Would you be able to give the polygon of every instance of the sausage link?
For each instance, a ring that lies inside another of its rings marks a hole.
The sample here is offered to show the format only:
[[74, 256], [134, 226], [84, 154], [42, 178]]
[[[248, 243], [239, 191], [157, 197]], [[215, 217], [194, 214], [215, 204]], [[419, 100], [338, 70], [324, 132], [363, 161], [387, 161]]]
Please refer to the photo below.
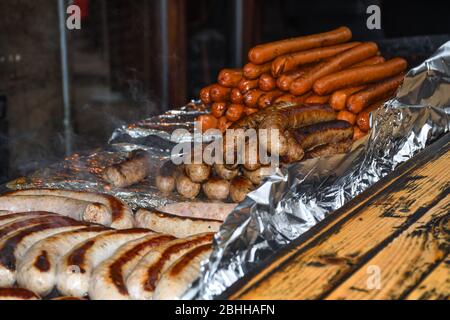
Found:
[[277, 87], [282, 90], [284, 91], [288, 91], [290, 86], [294, 80], [301, 76], [302, 75], [306, 72], [304, 68], [298, 68], [298, 69], [290, 71], [284, 74], [280, 75], [280, 76], [277, 80]]
[[259, 79], [259, 88], [264, 91], [270, 91], [275, 89], [276, 87], [276, 81], [274, 77], [268, 73], [265, 73], [261, 75]]
[[237, 104], [242, 104], [244, 101], [244, 97], [240, 90], [237, 88], [233, 88], [230, 94], [230, 96], [231, 102]]
[[367, 133], [367, 132], [362, 131], [358, 126], [354, 126], [354, 130], [353, 141], [356, 141], [364, 137]]
[[226, 131], [232, 123], [232, 122], [229, 121], [226, 116], [223, 116], [219, 118], [218, 123], [218, 128], [222, 133]]
[[193, 182], [185, 175], [184, 174], [179, 176], [176, 182], [176, 188], [179, 194], [184, 197], [188, 199], [194, 199], [199, 193], [201, 188], [201, 184]]
[[229, 181], [218, 177], [213, 177], [206, 181], [203, 185], [203, 190], [208, 199], [213, 200], [226, 200], [229, 194], [230, 185]]
[[224, 115], [227, 109], [227, 102], [214, 102], [212, 105], [211, 110], [211, 114], [218, 119]]
[[[346, 87], [361, 85], [378, 81], [397, 75], [405, 70], [407, 66], [406, 60], [402, 58], [394, 58], [383, 63], [374, 65], [352, 68], [338, 72], [322, 77], [314, 83], [314, 91], [319, 94], [327, 94]], [[348, 51], [354, 50], [352, 49]]]
[[229, 88], [222, 86], [218, 84], [214, 84], [210, 86], [210, 97], [212, 102], [224, 102], [229, 101], [230, 98], [231, 88]]
[[245, 198], [248, 193], [254, 190], [254, 186], [252, 182], [247, 177], [243, 176], [237, 176], [231, 180], [230, 189], [230, 197], [233, 202], [238, 203], [242, 202]]
[[258, 65], [257, 64], [249, 63], [246, 64], [243, 69], [244, 76], [249, 79], [255, 79], [262, 75], [264, 73], [269, 73], [271, 70], [271, 61], [267, 63]]
[[237, 176], [239, 174], [239, 170], [237, 169], [230, 169], [226, 168], [223, 164], [219, 164], [215, 163], [214, 166], [214, 170], [217, 175], [222, 178], [226, 180], [230, 180]]
[[327, 104], [330, 98], [330, 95], [321, 96], [314, 94], [311, 95], [305, 99], [304, 103], [310, 105], [320, 105]]
[[262, 109], [267, 107], [271, 105], [275, 99], [283, 95], [284, 93], [283, 91], [279, 90], [272, 90], [274, 91], [263, 93], [265, 94], [261, 95], [258, 101], [258, 107]]
[[164, 194], [168, 194], [174, 191], [176, 182], [176, 168], [172, 161], [166, 161], [161, 167], [158, 174], [155, 179], [155, 183], [159, 191]]
[[359, 86], [351, 87], [339, 90], [333, 92], [330, 98], [329, 103], [332, 108], [337, 111], [344, 110], [346, 106], [347, 99], [353, 94], [366, 88], [365, 84], [364, 86]]
[[370, 129], [370, 113], [375, 110], [376, 110], [382, 105], [384, 101], [380, 101], [373, 104], [365, 109], [357, 115], [356, 119], [356, 123], [361, 130], [367, 133]]
[[252, 114], [258, 112], [258, 108], [254, 108], [246, 107], [244, 109], [245, 116], [246, 114], [247, 116]]
[[230, 104], [225, 114], [227, 119], [232, 122], [238, 121], [243, 115], [244, 109], [244, 105], [240, 104]]
[[306, 156], [305, 157], [306, 159], [322, 157], [333, 155], [337, 154], [346, 153], [351, 149], [352, 143], [352, 139], [351, 138], [340, 142], [321, 145], [318, 146], [307, 152]]
[[210, 114], [204, 114], [206, 115], [201, 115], [197, 117], [196, 121], [198, 126], [201, 126], [202, 133], [210, 129], [214, 129], [218, 127], [218, 122], [217, 118]]
[[201, 101], [205, 104], [209, 104], [213, 101], [211, 99], [210, 92], [211, 86], [209, 86], [202, 88], [200, 91], [200, 97]]
[[290, 92], [296, 95], [300, 95], [310, 90], [314, 85], [314, 91], [320, 95], [325, 95], [337, 90], [328, 90], [328, 86], [325, 91], [320, 85], [316, 87], [316, 83], [320, 79], [332, 74], [340, 71], [356, 63], [371, 57], [377, 54], [378, 48], [376, 44], [372, 42], [368, 42], [359, 45], [341, 53], [330, 59], [320, 64], [313, 68], [304, 75], [293, 81], [290, 87]]
[[350, 68], [354, 68], [358, 67], [375, 65], [378, 64], [383, 63], [385, 62], [385, 58], [379, 55], [377, 56], [375, 56], [362, 61], [350, 66]]
[[218, 79], [218, 83], [224, 87], [233, 88], [237, 86], [242, 78], [243, 74], [242, 70], [240, 69], [224, 69], [219, 72]]
[[352, 43], [347, 43], [333, 46], [316, 48], [316, 49], [307, 50], [285, 55], [278, 57], [272, 62], [272, 66], [271, 70], [274, 77], [278, 77], [283, 73], [290, 71], [296, 68], [297, 66], [315, 62], [334, 56], [339, 53], [352, 48], [360, 44], [360, 42], [350, 42]]
[[258, 103], [259, 98], [264, 94], [264, 92], [258, 89], [254, 89], [249, 91], [244, 95], [244, 102], [246, 106], [251, 107], [256, 107]]
[[341, 27], [327, 32], [311, 35], [287, 39], [265, 44], [258, 45], [250, 50], [248, 56], [250, 61], [256, 64], [261, 64], [272, 60], [278, 56], [281, 55], [293, 52], [300, 51], [343, 43], [350, 40], [352, 36], [350, 29], [346, 27]]
[[392, 96], [399, 86], [403, 83], [404, 77], [405, 75], [401, 74], [386, 80], [379, 83], [374, 84], [363, 90], [356, 93], [349, 97], [347, 104], [347, 109], [355, 113], [358, 113], [371, 104], [383, 98]]
[[242, 78], [238, 85], [238, 88], [242, 94], [244, 94], [253, 89], [254, 89], [258, 88], [258, 84], [259, 80], [257, 79], [252, 79]]

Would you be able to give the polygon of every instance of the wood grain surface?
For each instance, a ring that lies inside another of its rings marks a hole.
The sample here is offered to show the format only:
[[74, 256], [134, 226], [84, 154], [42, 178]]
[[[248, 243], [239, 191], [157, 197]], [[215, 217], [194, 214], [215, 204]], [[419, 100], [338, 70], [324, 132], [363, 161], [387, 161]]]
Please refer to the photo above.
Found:
[[236, 299], [449, 299], [449, 272], [450, 222], [449, 218], [450, 206], [450, 134], [446, 135], [368, 190], [331, 215], [317, 226], [295, 241], [279, 255], [263, 265], [258, 272], [242, 280], [227, 293], [227, 298]]

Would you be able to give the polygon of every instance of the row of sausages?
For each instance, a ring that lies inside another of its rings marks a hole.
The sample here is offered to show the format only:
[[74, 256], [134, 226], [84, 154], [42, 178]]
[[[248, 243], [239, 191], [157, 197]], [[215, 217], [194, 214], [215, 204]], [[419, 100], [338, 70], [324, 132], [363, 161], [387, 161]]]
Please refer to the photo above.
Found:
[[[204, 104], [211, 106], [211, 114], [198, 117], [203, 129], [218, 128], [224, 131], [234, 122], [272, 104], [284, 103], [314, 105], [329, 104], [340, 113], [339, 118], [347, 121], [349, 112], [356, 115], [371, 106], [378, 105], [393, 95], [403, 79], [402, 73], [406, 68], [406, 61], [401, 58], [394, 58], [387, 61], [379, 55], [378, 46], [374, 43], [348, 42], [352, 35], [348, 28], [342, 27], [325, 33], [284, 40], [257, 46], [249, 51], [249, 62], [241, 69], [223, 69], [219, 74], [217, 83], [203, 88], [200, 93], [200, 97]], [[362, 122], [367, 119], [366, 114], [361, 114]]]
[[[108, 227], [77, 220], [51, 212], [41, 211], [18, 212], [14, 213], [4, 211], [0, 212], [0, 288], [11, 288], [0, 290], [0, 299], [35, 299], [46, 296], [55, 290], [61, 295], [80, 298], [85, 297], [92, 299], [168, 299], [179, 298], [198, 275], [201, 261], [210, 255], [213, 236], [223, 221], [219, 220], [177, 216], [153, 210], [142, 209], [137, 212], [136, 221], [136, 228], [118, 230]], [[13, 285], [24, 289], [14, 290]]]

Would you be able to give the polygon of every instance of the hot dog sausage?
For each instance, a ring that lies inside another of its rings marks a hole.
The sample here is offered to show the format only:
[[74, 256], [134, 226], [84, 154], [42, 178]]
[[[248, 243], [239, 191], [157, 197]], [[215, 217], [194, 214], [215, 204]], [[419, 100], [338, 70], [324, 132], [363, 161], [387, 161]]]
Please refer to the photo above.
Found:
[[244, 96], [238, 88], [235, 88], [231, 90], [230, 96], [231, 102], [235, 104], [240, 104], [244, 103]]
[[356, 115], [353, 113], [349, 111], [345, 110], [342, 110], [338, 113], [337, 118], [338, 120], [342, 120], [347, 122], [351, 124], [352, 125], [354, 125], [356, 121]]
[[321, 96], [314, 94], [313, 94], [306, 98], [304, 103], [310, 105], [320, 105], [327, 104], [330, 98], [330, 95]]
[[201, 101], [205, 104], [209, 104], [213, 101], [211, 99], [210, 92], [211, 86], [209, 86], [202, 88], [200, 91], [200, 97]]
[[332, 46], [322, 47], [314, 49], [303, 51], [298, 52], [277, 57], [272, 63], [271, 71], [273, 76], [276, 77], [280, 76], [283, 73], [290, 71], [294, 69], [300, 65], [316, 62], [334, 56], [339, 53], [354, 47], [360, 44], [360, 42], [353, 42]]
[[252, 79], [242, 78], [238, 85], [238, 88], [241, 93], [244, 94], [253, 89], [259, 88], [258, 87], [259, 79]]
[[230, 104], [226, 112], [226, 117], [229, 121], [233, 122], [237, 121], [243, 116], [244, 112], [244, 105], [240, 104]]
[[210, 129], [216, 129], [218, 126], [218, 122], [217, 118], [210, 114], [205, 114], [197, 117], [196, 121], [197, 123], [196, 125], [201, 127], [201, 131], [204, 132]]
[[226, 111], [228, 103], [226, 102], [214, 102], [211, 107], [211, 114], [218, 119], [224, 115]]
[[351, 31], [346, 27], [341, 27], [328, 32], [294, 38], [269, 43], [256, 46], [249, 51], [248, 57], [250, 61], [256, 64], [261, 64], [265, 62], [270, 61], [280, 55], [298, 51], [300, 51], [343, 43], [351, 39], [352, 35]]
[[224, 69], [219, 72], [218, 79], [218, 83], [224, 87], [233, 88], [237, 86], [242, 78], [243, 74], [242, 70], [240, 69]]
[[232, 89], [230, 88], [225, 87], [218, 84], [214, 84], [210, 86], [210, 97], [212, 102], [225, 102], [229, 101], [230, 97], [230, 94]]
[[144, 228], [148, 228], [157, 232], [169, 234], [179, 238], [185, 237], [205, 232], [217, 232], [223, 222], [219, 220], [198, 218], [177, 215], [161, 212], [157, 210], [152, 210], [140, 209], [136, 214], [136, 219], [138, 227]]
[[316, 86], [317, 82], [328, 75], [334, 74], [356, 63], [371, 57], [377, 54], [378, 48], [376, 44], [372, 42], [367, 42], [340, 53], [334, 57], [316, 66], [307, 72], [307, 73], [293, 81], [290, 87], [290, 92], [295, 95], [300, 95], [310, 90], [314, 86], [314, 90], [317, 94], [322, 95], [330, 94], [332, 92], [338, 89], [330, 90], [327, 86], [325, 89], [321, 83]]
[[249, 91], [244, 95], [244, 102], [246, 106], [251, 107], [257, 107], [258, 101], [260, 97], [264, 94], [264, 91], [258, 89], [254, 89]]
[[329, 103], [332, 108], [337, 111], [340, 111], [345, 109], [347, 100], [351, 95], [366, 88], [366, 87], [367, 86], [363, 85], [361, 86], [351, 87], [339, 90], [333, 92], [330, 98]]
[[271, 62], [267, 62], [269, 63], [262, 64], [256, 65], [258, 64], [248, 63], [246, 64], [243, 69], [243, 73], [245, 77], [246, 78], [251, 79], [255, 79], [262, 75], [264, 73], [269, 73], [271, 70]]
[[356, 86], [378, 81], [397, 75], [405, 70], [407, 66], [406, 60], [399, 58], [394, 58], [383, 63], [369, 66], [365, 66], [356, 68], [352, 68], [338, 72], [322, 77], [314, 83], [314, 91], [319, 94], [328, 94], [345, 87]]
[[377, 101], [386, 97], [392, 96], [397, 89], [402, 83], [404, 78], [404, 74], [401, 74], [370, 86], [365, 89], [358, 92], [349, 97], [347, 102], [347, 106], [348, 110], [354, 113], [358, 113], [371, 104]]
[[275, 89], [276, 85], [276, 81], [274, 77], [268, 73], [265, 73], [261, 75], [259, 79], [259, 88], [264, 91], [270, 91]]
[[260, 96], [260, 97], [258, 100], [258, 107], [261, 108], [261, 109], [271, 105], [275, 99], [283, 95], [284, 93], [283, 91], [279, 90], [272, 90], [274, 91], [267, 92]]
[[370, 113], [375, 110], [379, 108], [383, 103], [385, 101], [379, 101], [366, 108], [356, 116], [356, 123], [361, 130], [367, 133], [370, 129]]

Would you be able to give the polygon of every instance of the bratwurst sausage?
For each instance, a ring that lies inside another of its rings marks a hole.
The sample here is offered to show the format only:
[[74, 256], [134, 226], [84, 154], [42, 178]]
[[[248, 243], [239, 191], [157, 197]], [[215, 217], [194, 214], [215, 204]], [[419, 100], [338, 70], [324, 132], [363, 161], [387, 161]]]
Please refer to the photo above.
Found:
[[142, 150], [136, 150], [129, 155], [128, 159], [121, 163], [105, 168], [103, 175], [103, 179], [111, 185], [115, 187], [120, 188], [130, 186], [141, 181], [147, 177], [150, 171], [150, 155], [146, 152]]

